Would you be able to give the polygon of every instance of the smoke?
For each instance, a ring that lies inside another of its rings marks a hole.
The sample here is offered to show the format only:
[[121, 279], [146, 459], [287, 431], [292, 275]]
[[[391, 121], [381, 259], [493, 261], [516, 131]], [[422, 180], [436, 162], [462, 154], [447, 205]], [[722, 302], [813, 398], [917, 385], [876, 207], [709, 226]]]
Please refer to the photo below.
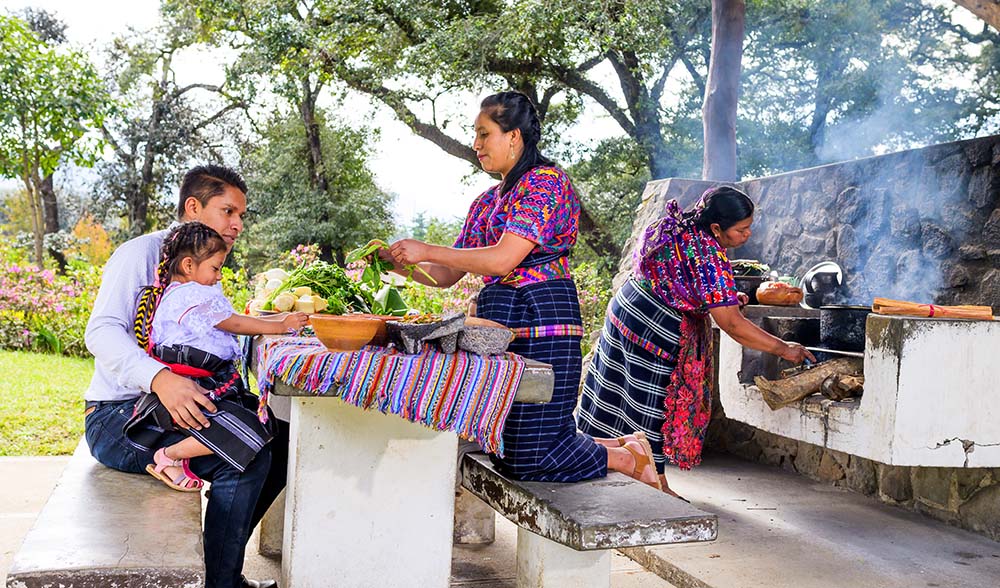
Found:
[[971, 167], [961, 148], [953, 144], [897, 153], [846, 164], [844, 168], [853, 168], [853, 177], [837, 193], [832, 210], [837, 258], [845, 270], [847, 285], [845, 292], [846, 303], [869, 305], [875, 296], [928, 303], [937, 301], [947, 285], [945, 276], [949, 262], [957, 257], [957, 248], [969, 235], [967, 192]]

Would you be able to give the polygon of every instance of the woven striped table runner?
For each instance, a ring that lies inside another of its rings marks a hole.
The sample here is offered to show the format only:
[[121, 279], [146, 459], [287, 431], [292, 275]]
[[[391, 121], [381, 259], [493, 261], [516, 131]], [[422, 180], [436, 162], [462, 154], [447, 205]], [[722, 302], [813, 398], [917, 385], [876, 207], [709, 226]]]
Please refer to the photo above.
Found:
[[343, 401], [364, 409], [375, 409], [437, 430], [454, 432], [464, 439], [479, 443], [485, 452], [503, 455], [503, 428], [525, 367], [523, 358], [514, 354], [486, 357], [461, 351], [446, 355], [427, 346], [420, 354], [407, 355], [395, 350], [370, 345], [356, 352], [330, 352], [314, 337], [282, 337], [263, 341], [257, 348], [256, 363], [263, 418], [267, 416], [263, 408], [277, 378], [291, 386], [318, 396], [326, 395], [339, 396]]

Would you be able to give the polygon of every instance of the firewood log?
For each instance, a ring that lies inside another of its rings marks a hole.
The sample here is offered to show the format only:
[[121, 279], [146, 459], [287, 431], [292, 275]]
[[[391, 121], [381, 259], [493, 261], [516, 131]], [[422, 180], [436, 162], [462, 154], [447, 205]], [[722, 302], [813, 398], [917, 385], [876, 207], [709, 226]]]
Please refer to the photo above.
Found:
[[823, 381], [834, 374], [853, 375], [858, 375], [862, 373], [863, 367], [863, 359], [849, 357], [836, 359], [821, 363], [812, 368], [782, 380], [770, 381], [758, 375], [753, 379], [769, 407], [774, 410], [800, 400], [812, 394], [820, 391]]
[[825, 397], [831, 400], [840, 401], [852, 397], [860, 396], [863, 392], [864, 376], [855, 376], [839, 374], [834, 374], [825, 379], [822, 383], [820, 393]]

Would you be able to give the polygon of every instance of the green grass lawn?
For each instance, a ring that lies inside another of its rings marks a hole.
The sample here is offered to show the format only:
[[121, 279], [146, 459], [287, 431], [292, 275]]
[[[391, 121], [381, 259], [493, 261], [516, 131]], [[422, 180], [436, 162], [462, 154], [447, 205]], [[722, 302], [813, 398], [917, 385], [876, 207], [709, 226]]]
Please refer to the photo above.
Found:
[[93, 372], [93, 359], [71, 358], [46, 354], [0, 351], [0, 456], [29, 455], [70, 455], [84, 432], [83, 396]]

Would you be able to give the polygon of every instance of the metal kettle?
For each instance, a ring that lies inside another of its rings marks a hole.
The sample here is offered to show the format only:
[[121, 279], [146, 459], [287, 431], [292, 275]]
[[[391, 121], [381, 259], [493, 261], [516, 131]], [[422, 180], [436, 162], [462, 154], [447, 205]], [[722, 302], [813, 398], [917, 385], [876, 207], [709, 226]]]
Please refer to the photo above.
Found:
[[844, 282], [844, 273], [840, 266], [832, 261], [824, 261], [810, 268], [803, 276], [800, 282], [804, 295], [801, 307], [817, 309], [823, 306], [838, 303], [840, 298], [840, 289]]

